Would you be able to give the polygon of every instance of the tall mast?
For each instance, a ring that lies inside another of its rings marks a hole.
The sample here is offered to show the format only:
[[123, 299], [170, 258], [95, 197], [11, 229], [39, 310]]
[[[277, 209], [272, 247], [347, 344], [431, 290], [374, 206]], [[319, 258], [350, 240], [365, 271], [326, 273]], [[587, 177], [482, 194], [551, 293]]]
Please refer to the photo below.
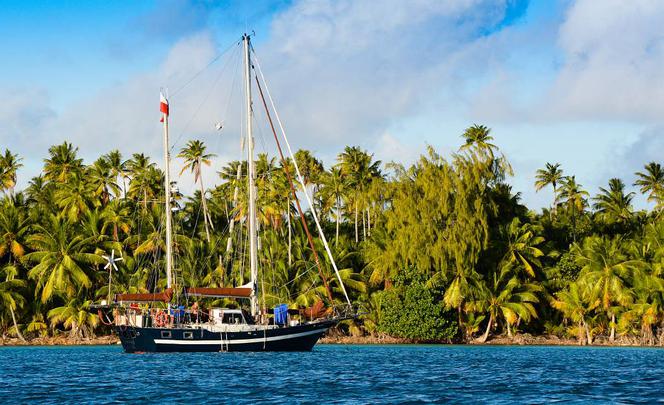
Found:
[[165, 190], [165, 204], [166, 226], [166, 264], [167, 288], [172, 288], [172, 231], [171, 206], [170, 163], [169, 130], [168, 122], [169, 118], [169, 110], [168, 101], [162, 92], [160, 103], [160, 111], [162, 112], [164, 147], [165, 175], [165, 180], [164, 184]]
[[251, 310], [252, 316], [256, 316], [258, 312], [257, 281], [257, 242], [256, 209], [255, 173], [254, 162], [254, 145], [252, 121], [251, 79], [250, 76], [251, 65], [250, 54], [250, 36], [246, 34], [243, 35], [244, 51], [244, 73], [247, 121], [246, 123], [247, 133], [246, 135], [248, 172], [249, 218], [250, 265], [252, 289], [251, 300]]

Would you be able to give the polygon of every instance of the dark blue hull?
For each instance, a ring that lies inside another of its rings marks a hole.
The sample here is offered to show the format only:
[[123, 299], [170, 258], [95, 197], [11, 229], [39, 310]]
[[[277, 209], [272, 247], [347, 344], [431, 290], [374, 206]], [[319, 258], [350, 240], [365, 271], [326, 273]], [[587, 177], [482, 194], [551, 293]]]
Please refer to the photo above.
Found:
[[202, 328], [147, 328], [117, 326], [115, 327], [125, 351], [129, 353], [144, 352], [211, 352], [274, 351], [311, 351], [319, 339], [328, 329], [336, 324], [337, 320], [328, 320], [309, 324], [244, 332], [227, 333], [223, 332], [212, 332]]

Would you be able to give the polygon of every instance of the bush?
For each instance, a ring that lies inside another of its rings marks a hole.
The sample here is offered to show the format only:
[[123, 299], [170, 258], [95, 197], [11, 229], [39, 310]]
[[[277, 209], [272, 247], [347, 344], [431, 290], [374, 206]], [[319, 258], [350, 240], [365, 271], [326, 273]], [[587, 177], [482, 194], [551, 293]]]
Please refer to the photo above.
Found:
[[394, 337], [410, 339], [420, 342], [431, 342], [450, 341], [458, 334], [458, 326], [453, 313], [445, 309], [439, 294], [434, 290], [429, 288], [420, 280], [415, 281], [411, 280], [401, 280], [394, 288], [381, 292], [380, 307], [380, 319], [378, 325], [378, 331]]

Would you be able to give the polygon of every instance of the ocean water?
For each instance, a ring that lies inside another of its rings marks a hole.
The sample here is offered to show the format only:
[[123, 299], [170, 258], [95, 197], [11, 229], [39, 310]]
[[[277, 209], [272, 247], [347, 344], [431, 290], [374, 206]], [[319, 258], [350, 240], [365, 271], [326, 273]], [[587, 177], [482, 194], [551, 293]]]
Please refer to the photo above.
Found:
[[39, 347], [18, 347], [0, 348], [0, 402], [5, 403], [110, 403], [114, 402], [159, 403], [399, 403], [405, 402], [516, 403], [574, 402], [581, 403], [650, 403], [664, 400], [664, 350], [633, 348], [442, 346], [366, 346], [320, 345], [308, 353], [124, 354], [119, 346]]

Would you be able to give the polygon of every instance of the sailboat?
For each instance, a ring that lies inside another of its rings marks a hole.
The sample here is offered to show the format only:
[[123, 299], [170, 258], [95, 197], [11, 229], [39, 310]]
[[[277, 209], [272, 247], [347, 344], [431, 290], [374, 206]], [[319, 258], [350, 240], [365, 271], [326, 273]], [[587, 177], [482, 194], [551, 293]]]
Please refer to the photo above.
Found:
[[[173, 249], [169, 138], [169, 106], [167, 98], [162, 94], [160, 104], [163, 126], [165, 173], [165, 216], [166, 244], [165, 255], [166, 289], [161, 292], [133, 294], [116, 294], [114, 298], [95, 307], [103, 322], [112, 327], [118, 335], [125, 351], [129, 353], [152, 352], [225, 352], [248, 351], [310, 351], [326, 331], [341, 321], [356, 316], [315, 212], [312, 212], [319, 234], [333, 267], [346, 300], [343, 306], [333, 307], [332, 293], [320, 267], [320, 261], [298, 200], [291, 174], [285, 169], [289, 180], [292, 197], [296, 203], [315, 260], [327, 292], [328, 305], [321, 300], [309, 308], [291, 309], [284, 303], [269, 309], [259, 307], [257, 214], [253, 141], [252, 102], [252, 51], [250, 35], [244, 34], [242, 38], [243, 46], [243, 68], [245, 101], [247, 162], [249, 263], [251, 278], [250, 282], [239, 287], [188, 287], [175, 285], [173, 274]], [[189, 308], [179, 304], [183, 297], [188, 301], [198, 298], [229, 298], [248, 301], [248, 307], [200, 309], [197, 303]], [[258, 76], [254, 74], [256, 81], [282, 160], [285, 160]], [[292, 158], [292, 152], [275, 109], [275, 114], [289, 153]], [[295, 161], [295, 171], [300, 183], [305, 184]], [[311, 206], [311, 201], [305, 188], [304, 193]]]

